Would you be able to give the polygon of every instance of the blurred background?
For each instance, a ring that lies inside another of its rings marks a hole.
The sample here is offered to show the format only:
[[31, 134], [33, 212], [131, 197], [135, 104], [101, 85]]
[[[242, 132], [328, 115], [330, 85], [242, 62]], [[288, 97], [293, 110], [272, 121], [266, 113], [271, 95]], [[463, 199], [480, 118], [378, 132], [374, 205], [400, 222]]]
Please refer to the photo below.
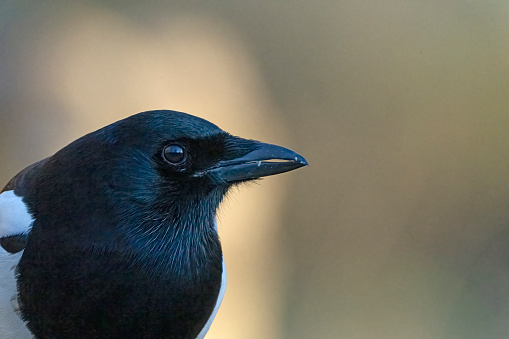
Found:
[[183, 111], [208, 119], [233, 134], [284, 145], [305, 155], [311, 166], [234, 191], [220, 211], [220, 231], [228, 269], [228, 290], [208, 339], [350, 338], [359, 339], [507, 338], [509, 334], [509, 3], [505, 1], [266, 1], [49, 1], [0, 1], [0, 181], [4, 183], [25, 166], [51, 154], [79, 136], [140, 111], [165, 108]]

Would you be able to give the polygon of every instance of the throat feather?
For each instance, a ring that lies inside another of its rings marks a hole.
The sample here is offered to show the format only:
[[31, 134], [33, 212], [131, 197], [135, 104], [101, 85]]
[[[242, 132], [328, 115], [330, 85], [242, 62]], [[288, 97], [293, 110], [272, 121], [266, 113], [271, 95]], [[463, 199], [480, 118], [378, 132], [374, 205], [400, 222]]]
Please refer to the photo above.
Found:
[[129, 232], [129, 238], [138, 261], [152, 271], [154, 275], [163, 274], [170, 274], [175, 277], [179, 277], [184, 280], [195, 280], [207, 275], [212, 271], [220, 271], [222, 266], [222, 255], [221, 246], [217, 232], [214, 216], [202, 216], [183, 218], [173, 218], [168, 215], [163, 218], [148, 218], [136, 228]]

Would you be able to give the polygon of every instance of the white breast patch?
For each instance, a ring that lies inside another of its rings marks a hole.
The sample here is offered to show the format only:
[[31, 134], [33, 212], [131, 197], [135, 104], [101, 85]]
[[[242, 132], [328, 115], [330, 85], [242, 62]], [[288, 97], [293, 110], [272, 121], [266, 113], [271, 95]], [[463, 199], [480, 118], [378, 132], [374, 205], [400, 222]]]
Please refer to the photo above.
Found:
[[[195, 339], [203, 339], [207, 333], [219, 309], [226, 290], [226, 285], [227, 279], [225, 262], [223, 257], [222, 270], [221, 285], [217, 301], [213, 311], [207, 322], [198, 335]], [[214, 223], [214, 227], [216, 232], [218, 231], [217, 222], [215, 218]]]
[[196, 338], [197, 339], [203, 339], [208, 331], [219, 309], [226, 290], [226, 269], [224, 259], [223, 260], [222, 271], [223, 269], [221, 280], [221, 285], [217, 301], [214, 309], [212, 313], [207, 322]]

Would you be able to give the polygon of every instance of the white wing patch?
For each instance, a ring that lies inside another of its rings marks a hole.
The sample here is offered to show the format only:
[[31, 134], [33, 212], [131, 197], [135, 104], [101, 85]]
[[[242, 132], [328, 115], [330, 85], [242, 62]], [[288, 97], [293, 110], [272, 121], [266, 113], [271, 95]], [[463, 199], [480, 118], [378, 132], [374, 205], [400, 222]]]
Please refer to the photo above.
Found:
[[[31, 334], [20, 317], [18, 312], [17, 291], [15, 273], [15, 269], [22, 255], [23, 251], [13, 254], [9, 253], [0, 246], [0, 338], [5, 339], [23, 339], [34, 338]], [[0, 238], [13, 235], [26, 234], [30, 231], [33, 221], [33, 219], [28, 210], [21, 197], [16, 196], [13, 191], [6, 191], [0, 194]]]
[[33, 220], [32, 216], [30, 214], [26, 205], [23, 201], [22, 198], [14, 194], [14, 190], [2, 192], [0, 195], [0, 237], [13, 236], [11, 235], [27, 234], [30, 230]]

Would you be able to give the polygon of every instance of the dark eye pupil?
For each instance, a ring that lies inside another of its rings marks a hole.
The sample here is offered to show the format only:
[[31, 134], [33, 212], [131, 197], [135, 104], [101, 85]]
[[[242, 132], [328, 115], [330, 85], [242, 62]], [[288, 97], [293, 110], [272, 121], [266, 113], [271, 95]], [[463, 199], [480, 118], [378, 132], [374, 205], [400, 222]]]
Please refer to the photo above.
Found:
[[167, 161], [173, 164], [177, 164], [183, 161], [185, 157], [185, 153], [183, 148], [179, 145], [168, 145], [164, 150], [164, 156]]

